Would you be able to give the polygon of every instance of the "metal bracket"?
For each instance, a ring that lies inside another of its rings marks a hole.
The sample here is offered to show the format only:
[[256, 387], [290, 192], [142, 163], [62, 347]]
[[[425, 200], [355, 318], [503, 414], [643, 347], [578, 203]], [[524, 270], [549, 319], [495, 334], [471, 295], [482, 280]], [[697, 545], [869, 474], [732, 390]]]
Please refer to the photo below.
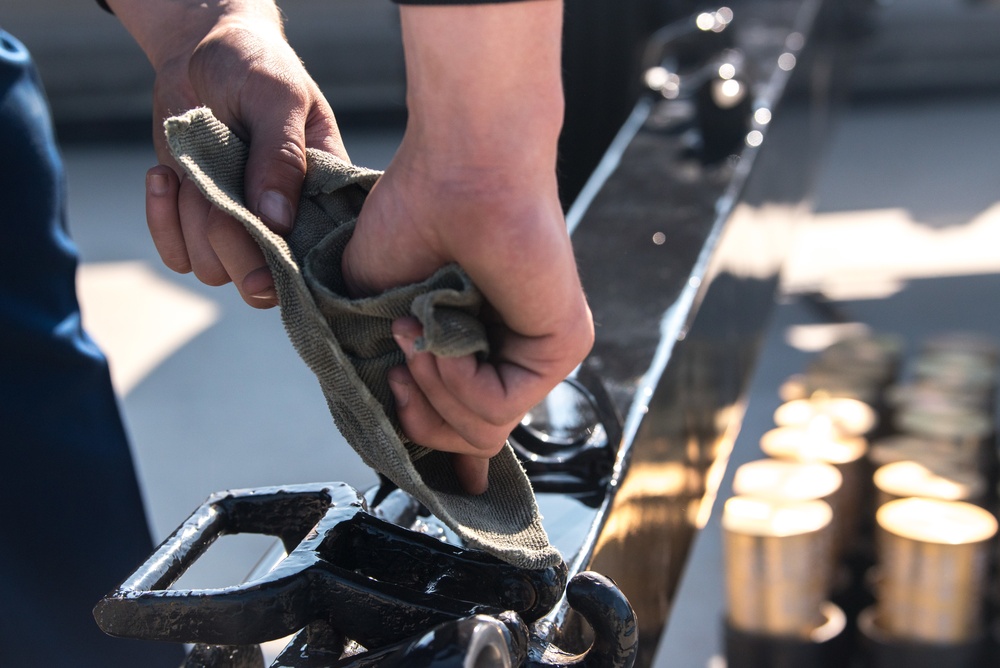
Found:
[[[213, 495], [183, 523], [130, 578], [98, 603], [93, 613], [101, 629], [110, 635], [177, 642], [244, 645], [285, 637], [319, 620], [368, 648], [398, 642], [432, 626], [481, 613], [495, 614], [512, 609], [529, 621], [537, 618], [554, 606], [562, 594], [566, 576], [564, 564], [535, 572], [515, 567], [480, 552], [452, 546], [379, 520], [366, 511], [360, 494], [345, 484], [336, 483], [234, 491]], [[262, 577], [232, 587], [192, 590], [167, 589], [188, 569], [218, 536], [236, 533], [257, 533], [280, 537], [289, 555]]]

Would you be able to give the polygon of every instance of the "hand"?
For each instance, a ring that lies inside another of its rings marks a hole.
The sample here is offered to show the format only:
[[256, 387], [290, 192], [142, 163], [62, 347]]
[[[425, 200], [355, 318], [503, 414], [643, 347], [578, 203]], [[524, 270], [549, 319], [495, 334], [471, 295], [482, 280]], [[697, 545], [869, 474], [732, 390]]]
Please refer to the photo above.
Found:
[[407, 366], [390, 370], [389, 379], [403, 431], [417, 443], [456, 454], [453, 464], [467, 492], [485, 492], [489, 457], [495, 455], [528, 409], [535, 405], [583, 359], [593, 342], [592, 321], [578, 279], [553, 180], [538, 194], [528, 184], [507, 189], [502, 180], [483, 179], [498, 187], [495, 194], [468, 193], [460, 184], [429, 182], [421, 177], [427, 172], [411, 167], [409, 151], [400, 153], [369, 196], [343, 260], [347, 284], [358, 294], [375, 294], [388, 288], [424, 279], [445, 263], [457, 262], [468, 272], [492, 307], [487, 319], [492, 349], [489, 359], [481, 362], [474, 357], [448, 358], [413, 351], [414, 340], [423, 332], [415, 319], [396, 320], [392, 333], [407, 356]]
[[396, 340], [407, 356], [407, 364], [388, 373], [401, 425], [408, 437], [423, 446], [454, 453], [454, 467], [467, 492], [480, 493], [486, 490], [489, 458], [497, 453], [522, 416], [583, 360], [594, 340], [591, 316], [580, 285], [556, 187], [555, 156], [562, 106], [559, 78], [559, 31], [562, 3], [547, 1], [471, 7], [402, 7], [410, 118], [401, 148], [367, 200], [344, 256], [344, 279], [356, 294], [376, 294], [394, 286], [422, 280], [446, 263], [455, 262], [465, 269], [490, 304], [487, 320], [492, 353], [486, 362], [473, 357], [445, 358], [414, 351], [413, 342], [422, 333], [415, 319], [402, 319], [392, 325]]
[[147, 172], [146, 210], [149, 228], [159, 254], [167, 267], [182, 273], [193, 271], [199, 280], [212, 286], [233, 282], [245, 301], [253, 307], [268, 308], [278, 304], [273, 282], [262, 253], [241, 224], [210, 205], [172, 159], [164, 141], [162, 120], [197, 106], [207, 106], [251, 147], [245, 175], [247, 206], [279, 234], [291, 229], [306, 167], [305, 148], [314, 146], [347, 159], [332, 110], [284, 37], [275, 3], [263, 0], [223, 3], [182, 2], [178, 3], [112, 0], [112, 8], [144, 49], [156, 69], [154, 96], [154, 144], [161, 164]]

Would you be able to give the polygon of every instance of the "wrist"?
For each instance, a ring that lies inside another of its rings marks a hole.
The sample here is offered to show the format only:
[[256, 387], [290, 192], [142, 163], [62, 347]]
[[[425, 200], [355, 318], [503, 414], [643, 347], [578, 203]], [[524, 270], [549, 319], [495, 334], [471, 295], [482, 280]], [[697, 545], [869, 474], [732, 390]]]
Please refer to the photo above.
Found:
[[496, 109], [486, 116], [473, 114], [468, 116], [458, 113], [430, 113], [411, 108], [403, 145], [428, 173], [438, 175], [464, 174], [468, 176], [476, 174], [491, 175], [495, 178], [510, 180], [531, 173], [555, 173], [559, 133], [562, 119], [562, 108], [560, 106], [542, 110], [535, 109], [525, 114], [523, 109], [505, 113]]
[[229, 26], [273, 29], [283, 34], [280, 11], [272, 0], [236, 0], [232, 1], [176, 0], [171, 2], [142, 0], [108, 0], [108, 4], [147, 56], [154, 69], [158, 72], [170, 63], [189, 58], [194, 49], [213, 31]]
[[408, 137], [451, 163], [467, 161], [474, 165], [501, 168], [507, 165], [533, 169], [548, 165], [554, 170], [557, 141], [562, 124], [564, 107], [561, 78], [561, 48], [562, 4], [557, 0], [469, 6], [405, 6], [400, 9], [407, 73]]

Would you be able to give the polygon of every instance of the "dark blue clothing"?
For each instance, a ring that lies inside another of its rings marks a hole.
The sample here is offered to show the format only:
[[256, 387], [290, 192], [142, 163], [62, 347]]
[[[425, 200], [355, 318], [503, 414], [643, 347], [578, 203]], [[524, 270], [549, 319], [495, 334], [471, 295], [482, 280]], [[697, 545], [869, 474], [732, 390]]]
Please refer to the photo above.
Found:
[[131, 457], [104, 356], [82, 330], [75, 292], [76, 250], [66, 230], [64, 176], [39, 78], [24, 46], [0, 29], [0, 463], [0, 664], [5, 667], [177, 667], [183, 659], [179, 646], [107, 638], [97, 627], [90, 612], [98, 599], [119, 584], [153, 550]]

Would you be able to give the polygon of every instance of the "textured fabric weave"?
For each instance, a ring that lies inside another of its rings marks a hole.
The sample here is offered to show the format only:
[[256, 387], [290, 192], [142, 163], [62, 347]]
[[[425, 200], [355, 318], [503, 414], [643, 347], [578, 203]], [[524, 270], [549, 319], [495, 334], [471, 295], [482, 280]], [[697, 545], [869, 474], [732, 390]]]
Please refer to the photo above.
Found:
[[522, 568], [543, 568], [559, 562], [561, 556], [548, 542], [528, 480], [509, 445], [490, 461], [488, 492], [475, 496], [463, 492], [447, 454], [410, 444], [399, 428], [385, 372], [406, 361], [391, 335], [391, 321], [412, 313], [425, 327], [420, 347], [437, 355], [452, 356], [487, 352], [485, 329], [476, 317], [483, 298], [464, 272], [451, 264], [421, 283], [397, 288], [372, 298], [346, 298], [340, 261], [364, 200], [381, 173], [346, 163], [327, 153], [309, 148], [307, 173], [293, 231], [284, 238], [274, 233], [243, 204], [243, 177], [248, 148], [206, 109], [196, 109], [164, 123], [172, 154], [211, 202], [241, 221], [261, 247], [274, 278], [284, 324], [293, 345], [318, 378], [337, 427], [364, 461], [420, 501], [468, 543]]

